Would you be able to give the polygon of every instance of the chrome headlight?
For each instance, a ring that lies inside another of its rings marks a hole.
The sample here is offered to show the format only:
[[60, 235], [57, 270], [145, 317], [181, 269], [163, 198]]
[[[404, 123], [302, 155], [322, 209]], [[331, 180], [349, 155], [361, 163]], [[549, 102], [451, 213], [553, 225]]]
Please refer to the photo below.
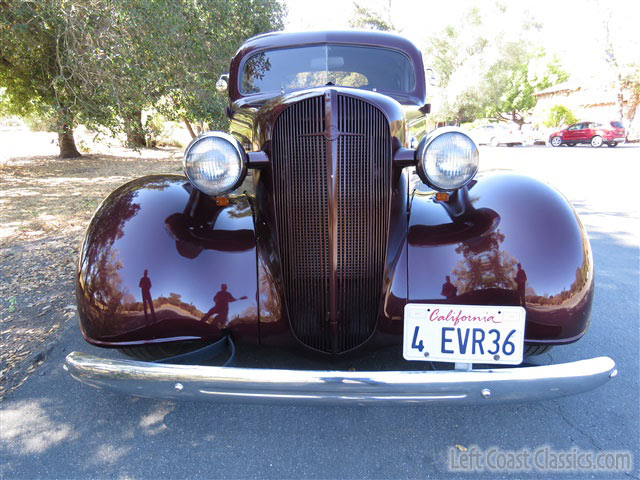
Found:
[[436, 130], [425, 139], [418, 148], [417, 172], [424, 183], [437, 190], [448, 191], [457, 189], [465, 185], [474, 177], [478, 170], [479, 156], [478, 148], [470, 137], [459, 129], [452, 127], [444, 127]]
[[218, 132], [208, 132], [193, 140], [185, 150], [184, 159], [184, 172], [191, 183], [201, 191], [209, 195], [220, 195], [231, 191], [239, 186], [245, 177], [247, 168], [247, 156], [239, 142], [229, 134]]

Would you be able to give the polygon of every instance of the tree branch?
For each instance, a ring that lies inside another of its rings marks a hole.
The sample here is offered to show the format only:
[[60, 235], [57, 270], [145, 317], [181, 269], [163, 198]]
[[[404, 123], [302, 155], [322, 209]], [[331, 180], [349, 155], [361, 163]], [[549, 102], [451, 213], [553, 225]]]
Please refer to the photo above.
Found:
[[16, 66], [3, 57], [0, 57], [0, 64], [1, 64], [5, 67], [12, 70], [18, 70]]

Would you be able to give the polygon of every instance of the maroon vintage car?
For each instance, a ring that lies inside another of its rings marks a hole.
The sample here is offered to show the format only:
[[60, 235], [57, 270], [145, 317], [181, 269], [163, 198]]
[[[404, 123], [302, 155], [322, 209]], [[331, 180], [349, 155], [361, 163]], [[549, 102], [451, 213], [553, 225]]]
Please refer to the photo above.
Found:
[[[268, 33], [245, 42], [216, 86], [229, 94], [230, 133], [211, 132], [198, 137], [185, 149], [184, 175], [151, 175], [125, 184], [105, 199], [89, 225], [80, 256], [77, 277], [77, 297], [82, 335], [92, 345], [117, 348], [139, 360], [106, 358], [75, 352], [67, 356], [66, 367], [74, 377], [90, 385], [145, 396], [263, 402], [386, 403], [525, 401], [568, 395], [595, 388], [616, 374], [615, 364], [608, 356], [554, 365], [530, 366], [525, 358], [580, 339], [586, 333], [594, 292], [593, 261], [589, 241], [574, 208], [556, 190], [534, 179], [509, 174], [477, 175], [479, 152], [472, 139], [453, 127], [426, 132], [425, 74], [421, 54], [413, 44], [398, 36], [380, 32]], [[283, 368], [258, 369], [206, 364], [212, 355], [235, 352], [235, 345], [257, 352], [304, 351], [325, 363], [322, 370], [303, 369], [293, 360]], [[333, 361], [392, 351], [405, 363], [394, 370], [336, 370]], [[417, 149], [408, 148], [414, 138], [420, 140]]]

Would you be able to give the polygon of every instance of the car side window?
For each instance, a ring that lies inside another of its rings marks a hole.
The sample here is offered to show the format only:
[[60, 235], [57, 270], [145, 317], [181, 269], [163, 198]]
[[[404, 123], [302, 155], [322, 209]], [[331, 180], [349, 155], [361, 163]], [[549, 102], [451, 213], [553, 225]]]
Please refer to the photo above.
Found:
[[580, 129], [582, 124], [576, 124], [571, 126], [566, 129], [572, 131]]

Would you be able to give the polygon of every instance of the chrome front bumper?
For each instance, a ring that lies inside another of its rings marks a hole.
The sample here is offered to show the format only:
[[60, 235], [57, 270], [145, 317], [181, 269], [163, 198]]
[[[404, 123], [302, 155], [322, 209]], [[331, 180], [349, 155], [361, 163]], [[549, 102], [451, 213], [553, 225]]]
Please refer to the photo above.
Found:
[[605, 383], [617, 374], [615, 362], [607, 356], [567, 363], [545, 366], [462, 371], [371, 371], [367, 372], [264, 369], [163, 364], [126, 360], [107, 359], [78, 352], [67, 355], [64, 368], [76, 379], [91, 386], [143, 397], [200, 400], [223, 402], [295, 404], [301, 403], [326, 405], [337, 404], [412, 405], [430, 403], [472, 404], [514, 401], [518, 402], [544, 400], [586, 392]]

